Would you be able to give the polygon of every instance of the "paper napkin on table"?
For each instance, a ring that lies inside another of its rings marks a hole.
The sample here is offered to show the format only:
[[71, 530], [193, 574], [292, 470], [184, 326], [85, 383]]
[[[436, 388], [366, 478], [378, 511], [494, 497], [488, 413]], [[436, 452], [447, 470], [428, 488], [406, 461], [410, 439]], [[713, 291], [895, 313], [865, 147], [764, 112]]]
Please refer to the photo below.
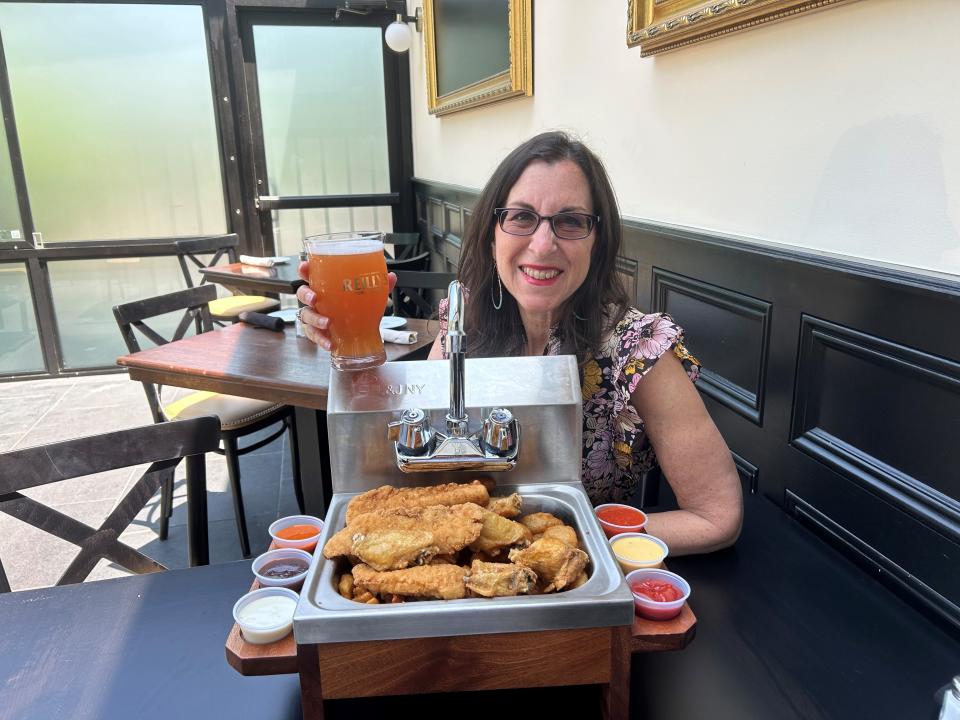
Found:
[[418, 335], [417, 331], [397, 330], [381, 328], [380, 331], [382, 341], [399, 344], [413, 344], [417, 342]]
[[287, 258], [282, 256], [256, 257], [257, 256], [240, 255], [239, 259], [242, 264], [260, 267], [272, 267], [278, 264], [283, 264], [287, 262]]

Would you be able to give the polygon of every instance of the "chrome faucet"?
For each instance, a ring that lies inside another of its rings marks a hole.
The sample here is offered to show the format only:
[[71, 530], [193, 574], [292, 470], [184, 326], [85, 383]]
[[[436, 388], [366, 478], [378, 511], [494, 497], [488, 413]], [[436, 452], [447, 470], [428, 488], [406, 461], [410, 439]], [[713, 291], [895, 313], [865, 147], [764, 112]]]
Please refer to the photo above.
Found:
[[471, 433], [465, 403], [465, 377], [467, 337], [464, 326], [464, 304], [463, 289], [460, 281], [452, 281], [448, 288], [448, 328], [446, 336], [446, 348], [450, 361], [450, 391], [449, 408], [446, 417], [446, 432], [441, 432], [431, 427], [428, 415], [422, 409], [406, 409], [398, 419], [388, 423], [388, 439], [394, 442], [397, 466], [405, 473], [433, 471], [465, 470], [478, 471], [504, 471], [512, 469], [516, 465], [519, 451], [520, 427], [510, 410], [500, 407], [491, 410], [479, 429]]

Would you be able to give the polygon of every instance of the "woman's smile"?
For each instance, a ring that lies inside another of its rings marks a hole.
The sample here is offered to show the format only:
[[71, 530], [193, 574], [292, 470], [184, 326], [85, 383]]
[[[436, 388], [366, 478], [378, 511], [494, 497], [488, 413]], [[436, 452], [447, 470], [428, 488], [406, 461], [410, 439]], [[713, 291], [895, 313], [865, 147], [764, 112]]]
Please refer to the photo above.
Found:
[[562, 271], [556, 268], [533, 265], [522, 265], [520, 269], [526, 281], [532, 284], [541, 286], [550, 285], [557, 281]]

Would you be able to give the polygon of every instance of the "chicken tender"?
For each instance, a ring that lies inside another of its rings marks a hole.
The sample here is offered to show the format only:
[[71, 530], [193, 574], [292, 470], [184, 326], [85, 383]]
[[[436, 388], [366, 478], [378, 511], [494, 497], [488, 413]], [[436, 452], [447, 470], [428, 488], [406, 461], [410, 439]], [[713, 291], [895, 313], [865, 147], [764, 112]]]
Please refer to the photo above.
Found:
[[519, 523], [508, 519], [488, 510], [484, 511], [483, 525], [480, 535], [476, 541], [470, 544], [469, 548], [475, 552], [482, 552], [492, 556], [498, 554], [502, 548], [517, 545], [527, 546], [532, 542], [532, 534], [527, 528]]
[[551, 537], [560, 540], [569, 546], [575, 548], [579, 548], [578, 538], [575, 529], [566, 525], [548, 527], [543, 533], [542, 537]]
[[535, 535], [540, 535], [549, 527], [553, 526], [564, 525], [563, 521], [549, 513], [543, 512], [529, 514], [521, 517], [517, 520], [524, 525]]
[[323, 547], [323, 556], [329, 559], [341, 556], [353, 556], [379, 571], [398, 569], [429, 562], [434, 556], [456, 553], [479, 538], [483, 525], [485, 509], [473, 503], [458, 505], [378, 510], [355, 517], [352, 523], [332, 536]]
[[585, 552], [571, 547], [562, 541], [555, 538], [544, 537], [536, 541], [527, 548], [510, 550], [509, 557], [512, 562], [532, 569], [544, 584], [544, 592], [559, 590], [574, 582], [587, 565], [589, 557]]
[[487, 505], [487, 509], [503, 517], [512, 519], [520, 515], [522, 508], [522, 498], [517, 492], [504, 497], [491, 497]]
[[465, 578], [466, 587], [478, 595], [485, 597], [493, 597], [512, 596], [529, 593], [536, 589], [537, 577], [535, 572], [528, 568], [514, 564], [502, 563], [492, 563], [474, 560], [471, 565], [469, 573]]
[[378, 572], [363, 563], [353, 568], [354, 581], [356, 585], [378, 595], [395, 595], [434, 599], [457, 599], [466, 597], [465, 577], [468, 572], [467, 568], [454, 565], [438, 565], [422, 566], [384, 572]]
[[398, 488], [385, 485], [354, 497], [347, 506], [346, 522], [349, 526], [357, 516], [377, 510], [383, 510], [395, 508], [412, 508], [439, 505], [451, 506], [466, 503], [474, 503], [485, 507], [489, 499], [489, 494], [486, 486], [479, 479], [468, 483], [449, 483], [435, 486]]

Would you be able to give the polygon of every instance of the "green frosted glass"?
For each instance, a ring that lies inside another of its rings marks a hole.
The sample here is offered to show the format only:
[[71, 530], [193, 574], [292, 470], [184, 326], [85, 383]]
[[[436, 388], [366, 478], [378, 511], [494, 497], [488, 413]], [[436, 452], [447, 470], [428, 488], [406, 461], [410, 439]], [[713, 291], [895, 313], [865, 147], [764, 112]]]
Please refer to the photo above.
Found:
[[295, 255], [302, 251], [304, 238], [310, 235], [356, 230], [367, 230], [383, 232], [393, 232], [391, 207], [358, 207], [348, 208], [313, 209], [273, 211], [274, 236], [276, 240], [277, 255]]
[[253, 32], [267, 169], [268, 194], [284, 196], [383, 193], [390, 192], [384, 88], [382, 31], [378, 28], [256, 25]]
[[34, 222], [46, 242], [202, 235], [227, 232], [212, 90], [201, 6], [197, 5], [135, 5], [51, 3], [4, 3], [0, 5], [0, 22], [22, 155]]
[[[62, 363], [65, 368], [77, 368], [114, 365], [116, 358], [127, 352], [111, 309], [115, 305], [184, 289], [182, 273], [175, 257], [151, 257], [147, 258], [117, 258], [102, 260], [53, 261], [48, 264], [56, 318], [63, 354]], [[169, 338], [184, 313], [172, 313], [147, 323], [162, 335]], [[151, 347], [152, 343], [142, 336], [137, 336], [142, 348]]]
[[[19, 210], [6, 135], [0, 127], [0, 242], [23, 241], [22, 221]], [[0, 109], [6, 114], [6, 107], [0, 103]]]
[[22, 263], [0, 264], [0, 374], [5, 374], [45, 370], [26, 268]]

